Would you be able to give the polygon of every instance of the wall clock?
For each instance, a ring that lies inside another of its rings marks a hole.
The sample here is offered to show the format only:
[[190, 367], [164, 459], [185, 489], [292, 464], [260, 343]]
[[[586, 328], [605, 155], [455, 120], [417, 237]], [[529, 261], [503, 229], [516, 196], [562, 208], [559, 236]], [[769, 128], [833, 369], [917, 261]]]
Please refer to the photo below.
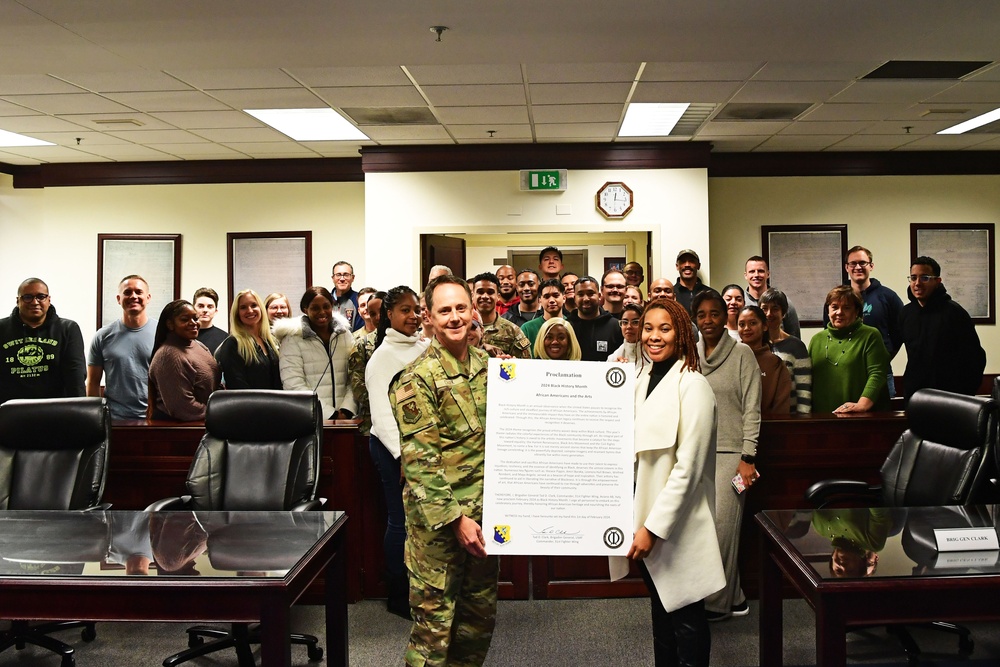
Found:
[[633, 192], [624, 182], [606, 182], [598, 191], [595, 198], [596, 207], [607, 219], [622, 219], [633, 209]]

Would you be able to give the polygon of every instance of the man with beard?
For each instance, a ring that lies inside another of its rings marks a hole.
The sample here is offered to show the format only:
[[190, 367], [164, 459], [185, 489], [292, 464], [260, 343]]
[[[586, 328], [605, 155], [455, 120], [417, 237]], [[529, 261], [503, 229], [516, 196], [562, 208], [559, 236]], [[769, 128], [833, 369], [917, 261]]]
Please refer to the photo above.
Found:
[[518, 304], [520, 300], [517, 292], [516, 281], [516, 273], [513, 267], [509, 265], [503, 265], [497, 270], [495, 274], [499, 281], [499, 293], [496, 307], [498, 314], [502, 316], [510, 309]]
[[563, 285], [556, 279], [549, 279], [542, 282], [540, 299], [543, 317], [537, 317], [520, 326], [522, 331], [528, 339], [532, 350], [539, 330], [544, 322], [555, 317], [564, 317], [563, 307], [564, 303]]
[[678, 277], [674, 284], [674, 289], [677, 301], [683, 305], [690, 313], [692, 301], [695, 295], [711, 288], [703, 283], [698, 274], [701, 267], [700, 256], [692, 249], [683, 249], [678, 253], [676, 261], [676, 268], [678, 272]]
[[475, 309], [479, 312], [483, 326], [482, 344], [497, 347], [504, 353], [516, 358], [531, 358], [530, 343], [522, 331], [515, 324], [497, 314], [496, 306], [500, 284], [497, 276], [493, 273], [485, 272], [473, 277], [474, 292], [473, 296]]
[[625, 276], [621, 271], [615, 270], [609, 270], [602, 276], [601, 289], [601, 295], [604, 309], [616, 319], [620, 319], [623, 311], [624, 304], [623, 300], [627, 284]]
[[542, 313], [538, 305], [538, 299], [540, 279], [537, 273], [531, 269], [524, 269], [517, 276], [517, 287], [520, 300], [516, 307], [510, 308], [502, 317], [519, 327], [525, 323], [537, 317], [541, 317]]
[[606, 361], [610, 353], [615, 350], [623, 343], [624, 339], [618, 320], [601, 308], [600, 301], [600, 287], [596, 277], [584, 276], [578, 280], [575, 287], [577, 310], [568, 317], [573, 327], [581, 347], [582, 361]]

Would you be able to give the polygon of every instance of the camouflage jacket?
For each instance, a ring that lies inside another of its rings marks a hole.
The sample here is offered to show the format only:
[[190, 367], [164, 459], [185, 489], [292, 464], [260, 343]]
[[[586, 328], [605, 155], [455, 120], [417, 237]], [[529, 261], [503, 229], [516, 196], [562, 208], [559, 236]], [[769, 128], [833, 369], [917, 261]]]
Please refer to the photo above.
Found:
[[507, 320], [498, 316], [493, 323], [483, 326], [483, 343], [495, 346], [514, 358], [531, 358], [531, 345], [528, 339], [518, 326]]
[[371, 424], [371, 414], [367, 388], [365, 384], [365, 372], [366, 366], [374, 350], [377, 331], [373, 331], [360, 337], [356, 337], [356, 343], [350, 354], [348, 361], [348, 371], [351, 388], [357, 407], [357, 412], [356, 416], [362, 420], [359, 426], [360, 433], [366, 437], [370, 434]]
[[485, 446], [486, 392], [488, 355], [479, 349], [470, 348], [467, 363], [460, 362], [434, 338], [428, 349], [402, 372], [390, 388], [390, 398], [400, 433], [402, 466], [406, 482], [403, 498], [407, 522], [435, 531], [464, 515], [480, 522], [482, 517]]

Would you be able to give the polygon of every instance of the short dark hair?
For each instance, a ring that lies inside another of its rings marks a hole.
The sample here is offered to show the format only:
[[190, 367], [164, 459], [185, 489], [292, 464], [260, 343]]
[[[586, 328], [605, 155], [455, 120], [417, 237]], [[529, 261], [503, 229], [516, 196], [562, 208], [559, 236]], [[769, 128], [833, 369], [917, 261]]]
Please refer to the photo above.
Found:
[[137, 274], [129, 274], [119, 281], [118, 286], [120, 288], [122, 284], [130, 280], [140, 280], [145, 284], [148, 289], [149, 283], [141, 276]]
[[322, 286], [310, 286], [305, 291], [300, 301], [300, 308], [301, 312], [306, 313], [309, 305], [316, 297], [321, 296], [327, 299], [332, 305], [336, 303], [336, 301], [328, 289]]
[[599, 289], [601, 285], [599, 281], [595, 277], [588, 275], [584, 275], [586, 276], [579, 277], [575, 284], [575, 285], [579, 285], [580, 283], [587, 282], [593, 282]]
[[856, 252], [865, 252], [868, 257], [868, 262], [873, 262], [873, 255], [871, 251], [867, 248], [859, 245], [855, 245], [847, 251], [844, 257], [844, 263], [846, 264], [850, 255]]
[[603, 287], [606, 280], [607, 276], [613, 273], [620, 273], [625, 279], [624, 271], [617, 269], [612, 268], [604, 272], [601, 279], [601, 287]]
[[563, 295], [565, 291], [561, 282], [558, 279], [552, 278], [551, 279], [547, 279], [540, 284], [539, 289], [540, 294], [545, 287], [551, 287], [556, 288]]
[[481, 272], [468, 281], [474, 285], [478, 282], [483, 281], [487, 281], [493, 283], [499, 289], [500, 285], [498, 277], [494, 272]]
[[767, 267], [768, 264], [767, 260], [761, 256], [755, 255], [750, 257], [746, 260], [745, 265], [750, 263], [751, 261], [756, 262], [763, 262]]
[[741, 285], [733, 283], [727, 285], [721, 290], [720, 295], [723, 295], [727, 292], [733, 289], [738, 289], [741, 295], [745, 300], [745, 291]]
[[706, 301], [713, 301], [718, 303], [725, 311], [726, 305], [721, 293], [713, 289], [706, 289], [693, 297], [691, 308], [692, 313], [696, 312], [702, 303]]
[[641, 317], [644, 309], [643, 307], [637, 304], [633, 303], [627, 303], [623, 308], [623, 312], [633, 312]]
[[546, 253], [551, 252], [557, 253], [561, 262], [563, 259], [563, 255], [562, 251], [557, 248], [553, 246], [547, 246], [539, 252], [538, 258], [540, 263]]
[[788, 301], [786, 296], [782, 291], [772, 288], [767, 288], [761, 295], [758, 301], [758, 304], [762, 309], [765, 305], [773, 303], [778, 305], [784, 316], [788, 311]]
[[363, 295], [371, 293], [373, 294], [378, 291], [373, 287], [367, 286], [362, 288], [358, 291], [358, 295], [359, 299]]
[[39, 283], [45, 286], [46, 292], [50, 289], [46, 282], [36, 277], [32, 277], [26, 279], [21, 282], [18, 288], [18, 296], [20, 296], [23, 289], [29, 285], [35, 283]]
[[910, 268], [915, 265], [919, 265], [930, 266], [934, 274], [939, 277], [941, 276], [941, 269], [939, 263], [931, 257], [925, 256], [919, 256], [911, 262]]
[[579, 275], [576, 273], [572, 271], [566, 271], [561, 274], [560, 279], [564, 278], [569, 275], [571, 275], [575, 277], [579, 280]]
[[193, 296], [192, 303], [201, 297], [207, 297], [213, 300], [214, 304], [218, 307], [219, 295], [214, 289], [207, 287], [203, 287], [196, 290]]
[[522, 273], [529, 273], [534, 275], [537, 280], [541, 280], [540, 276], [535, 269], [528, 268], [524, 268], [519, 271], [515, 274], [515, 281]]
[[446, 274], [435, 278], [429, 282], [425, 289], [423, 294], [426, 305], [429, 310], [433, 310], [433, 293], [437, 286], [444, 284], [454, 284], [462, 287], [469, 299], [470, 303], [472, 302], [472, 296], [468, 286], [467, 281], [453, 274]]

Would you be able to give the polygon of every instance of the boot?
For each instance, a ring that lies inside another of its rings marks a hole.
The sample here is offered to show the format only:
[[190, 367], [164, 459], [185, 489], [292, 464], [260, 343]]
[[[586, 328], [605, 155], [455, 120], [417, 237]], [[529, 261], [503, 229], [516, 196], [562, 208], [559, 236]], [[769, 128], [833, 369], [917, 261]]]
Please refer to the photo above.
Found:
[[411, 620], [409, 600], [409, 586], [408, 575], [404, 573], [400, 575], [387, 574], [388, 595], [387, 600], [387, 609], [389, 612], [407, 620]]

